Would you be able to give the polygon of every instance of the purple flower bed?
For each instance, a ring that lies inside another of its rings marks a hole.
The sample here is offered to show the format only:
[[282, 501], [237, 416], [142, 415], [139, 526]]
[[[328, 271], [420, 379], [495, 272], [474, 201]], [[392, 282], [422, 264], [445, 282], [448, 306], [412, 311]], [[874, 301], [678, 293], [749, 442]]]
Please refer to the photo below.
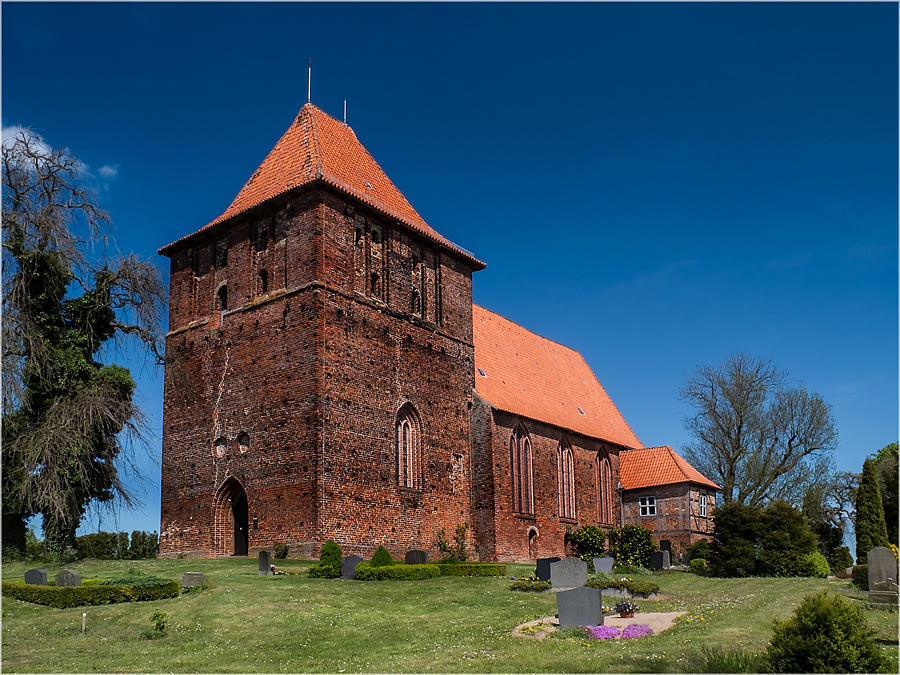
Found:
[[603, 625], [594, 627], [590, 626], [585, 626], [595, 639], [624, 638], [622, 639], [650, 636], [653, 635], [653, 631], [648, 625], [640, 624], [630, 624], [622, 630], [614, 626]]

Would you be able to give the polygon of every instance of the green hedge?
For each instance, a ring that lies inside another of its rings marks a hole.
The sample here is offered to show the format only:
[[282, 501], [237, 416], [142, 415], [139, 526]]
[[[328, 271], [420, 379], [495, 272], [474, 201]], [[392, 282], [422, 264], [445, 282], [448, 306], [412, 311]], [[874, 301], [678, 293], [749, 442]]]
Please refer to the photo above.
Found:
[[506, 565], [500, 564], [457, 563], [453, 564], [439, 564], [440, 574], [444, 576], [460, 576], [481, 577], [506, 576]]
[[525, 579], [520, 579], [513, 582], [510, 587], [510, 590], [524, 592], [543, 592], [549, 590], [552, 586], [551, 582], [547, 581], [536, 581]]
[[355, 569], [355, 579], [362, 581], [401, 580], [416, 580], [436, 578], [441, 575], [441, 567], [434, 564], [412, 565], [397, 565], [374, 567], [368, 562], [360, 562]]
[[59, 608], [67, 608], [91, 605], [98, 605], [151, 600], [178, 597], [180, 593], [179, 582], [171, 580], [164, 580], [147, 583], [142, 580], [119, 585], [102, 585], [59, 587], [24, 583], [19, 581], [2, 583], [2, 595], [24, 601]]
[[654, 582], [644, 581], [632, 581], [610, 580], [595, 579], [587, 582], [585, 586], [591, 588], [596, 588], [600, 589], [613, 588], [630, 591], [633, 595], [648, 595], [659, 592], [660, 586]]

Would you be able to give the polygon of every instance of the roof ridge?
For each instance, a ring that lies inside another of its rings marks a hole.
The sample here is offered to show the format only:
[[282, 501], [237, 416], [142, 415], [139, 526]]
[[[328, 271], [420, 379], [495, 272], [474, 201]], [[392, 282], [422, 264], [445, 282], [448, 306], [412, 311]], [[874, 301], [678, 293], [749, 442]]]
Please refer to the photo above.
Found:
[[310, 136], [314, 144], [314, 157], [315, 171], [314, 178], [319, 179], [323, 178], [321, 143], [319, 138], [318, 121], [311, 111], [314, 109], [326, 115], [328, 114], [309, 102], [301, 108], [301, 114], [307, 107], [310, 109], [307, 113], [310, 129]]
[[473, 302], [473, 307], [477, 307], [494, 315], [504, 320], [541, 339], [552, 343], [581, 356], [579, 352], [573, 348], [552, 339], [539, 334], [534, 331], [527, 328], [517, 322]]

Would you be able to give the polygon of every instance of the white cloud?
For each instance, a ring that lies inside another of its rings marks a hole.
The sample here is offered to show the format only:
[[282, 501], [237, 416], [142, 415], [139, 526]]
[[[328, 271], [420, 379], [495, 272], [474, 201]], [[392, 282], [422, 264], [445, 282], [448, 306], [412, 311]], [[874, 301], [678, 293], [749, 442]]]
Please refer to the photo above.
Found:
[[98, 169], [98, 173], [102, 178], [111, 179], [116, 177], [118, 173], [118, 168], [121, 164], [109, 165], [108, 164], [102, 166]]

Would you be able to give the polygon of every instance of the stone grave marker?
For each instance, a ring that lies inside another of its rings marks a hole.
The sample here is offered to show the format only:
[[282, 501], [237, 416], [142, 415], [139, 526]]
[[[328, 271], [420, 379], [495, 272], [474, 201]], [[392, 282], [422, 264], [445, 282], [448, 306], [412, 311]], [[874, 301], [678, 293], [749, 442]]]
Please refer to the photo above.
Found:
[[364, 560], [360, 555], [349, 555], [342, 558], [341, 577], [343, 579], [355, 580], [355, 569], [358, 564]]
[[579, 558], [570, 556], [558, 562], [550, 564], [550, 580], [553, 588], [560, 589], [568, 589], [582, 587], [588, 581], [587, 564]]
[[550, 565], [561, 560], [559, 557], [551, 557], [549, 558], [539, 558], [536, 562], [536, 575], [539, 580], [544, 581], [550, 581]]
[[604, 573], [608, 574], [612, 573], [615, 561], [613, 557], [608, 556], [601, 558], [593, 558], [593, 564], [595, 573]]
[[405, 564], [410, 565], [428, 564], [428, 555], [426, 551], [422, 550], [410, 550], [405, 555]]
[[58, 572], [55, 577], [56, 585], [61, 587], [66, 586], [82, 586], [81, 576], [79, 572], [69, 569], [63, 569]]
[[47, 585], [47, 572], [43, 569], [32, 569], [25, 572], [25, 583], [30, 584]]
[[557, 592], [557, 602], [559, 623], [559, 627], [580, 626], [598, 626], [604, 624], [602, 605], [602, 593], [600, 589], [581, 587], [570, 590]]
[[258, 575], [272, 575], [271, 565], [270, 552], [266, 550], [262, 550], [259, 554], [259, 560]]
[[185, 572], [182, 577], [181, 586], [183, 588], [190, 588], [205, 583], [205, 574], [198, 572]]
[[664, 550], [652, 552], [650, 555], [651, 567], [656, 570], [661, 570], [670, 567], [670, 555], [669, 551]]
[[886, 547], [875, 547], [867, 555], [869, 589], [869, 602], [880, 604], [898, 604], [898, 587], [897, 583], [898, 573], [898, 567], [892, 551]]

